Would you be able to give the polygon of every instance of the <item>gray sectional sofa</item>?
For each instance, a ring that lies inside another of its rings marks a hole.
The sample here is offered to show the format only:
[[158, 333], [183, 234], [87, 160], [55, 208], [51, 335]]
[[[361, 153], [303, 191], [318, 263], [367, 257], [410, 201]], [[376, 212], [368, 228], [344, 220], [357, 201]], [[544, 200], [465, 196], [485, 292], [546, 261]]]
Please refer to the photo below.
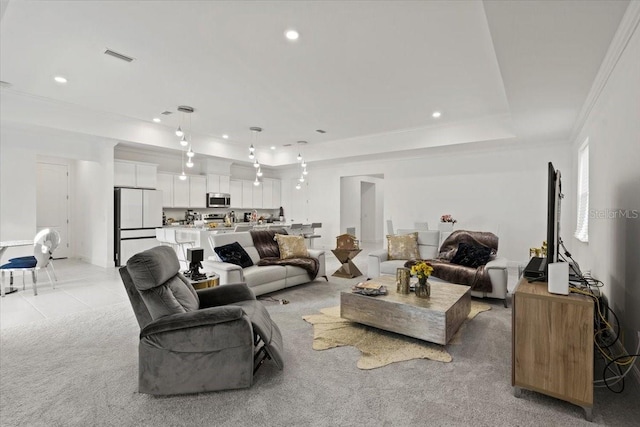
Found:
[[[209, 235], [209, 243], [212, 249], [236, 242], [240, 244], [255, 264], [249, 267], [243, 268], [238, 265], [219, 261], [215, 255], [203, 262], [204, 271], [212, 271], [220, 275], [220, 285], [231, 283], [245, 282], [253, 291], [256, 295], [260, 295], [305, 283], [310, 281], [309, 275], [303, 268], [289, 265], [277, 265], [259, 266], [255, 265], [259, 261], [260, 257], [249, 232], [233, 232], [235, 233], [213, 234]], [[319, 267], [316, 279], [323, 277], [327, 280], [325, 265], [325, 254], [323, 250], [308, 249], [309, 255], [319, 261]]]

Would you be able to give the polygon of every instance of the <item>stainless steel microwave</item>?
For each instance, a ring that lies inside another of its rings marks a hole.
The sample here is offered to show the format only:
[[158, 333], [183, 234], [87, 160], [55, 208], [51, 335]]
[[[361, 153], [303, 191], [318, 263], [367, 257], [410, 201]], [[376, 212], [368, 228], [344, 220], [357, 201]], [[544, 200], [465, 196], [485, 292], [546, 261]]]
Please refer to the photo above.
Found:
[[207, 207], [211, 208], [222, 207], [230, 207], [230, 194], [222, 193], [207, 193]]

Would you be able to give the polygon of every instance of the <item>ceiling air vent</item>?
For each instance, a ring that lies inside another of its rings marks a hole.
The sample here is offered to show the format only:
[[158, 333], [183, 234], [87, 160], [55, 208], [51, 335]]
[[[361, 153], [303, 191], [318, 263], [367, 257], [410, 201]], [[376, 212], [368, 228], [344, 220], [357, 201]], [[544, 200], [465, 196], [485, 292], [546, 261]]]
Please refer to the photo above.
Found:
[[125, 55], [114, 51], [107, 48], [104, 52], [104, 54], [109, 55], [118, 59], [120, 59], [127, 62], [131, 62], [135, 59], [133, 58]]
[[160, 114], [163, 115], [167, 116], [172, 114], [174, 114], [170, 111], [164, 111]]
[[177, 110], [181, 112], [188, 113], [192, 113], [195, 111], [193, 107], [184, 105], [182, 105], [177, 107]]

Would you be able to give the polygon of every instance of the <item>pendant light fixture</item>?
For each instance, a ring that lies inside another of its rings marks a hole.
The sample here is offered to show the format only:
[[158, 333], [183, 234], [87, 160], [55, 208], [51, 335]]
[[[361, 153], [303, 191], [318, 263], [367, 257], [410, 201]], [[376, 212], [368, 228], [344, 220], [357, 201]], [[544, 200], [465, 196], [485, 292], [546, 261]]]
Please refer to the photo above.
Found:
[[254, 182], [254, 186], [260, 186], [260, 178], [263, 174], [261, 170], [261, 166], [256, 156], [255, 151], [256, 149], [254, 145], [255, 143], [257, 146], [257, 139], [260, 132], [262, 132], [262, 128], [255, 126], [249, 128], [252, 133], [251, 134], [252, 142], [249, 148], [249, 158], [254, 161], [253, 166], [256, 170], [256, 174]]
[[[194, 108], [186, 105], [182, 105], [177, 107], [178, 111], [182, 112], [181, 117], [181, 121], [185, 120], [184, 119], [184, 113], [189, 114], [189, 126], [188, 128], [189, 134], [187, 139], [187, 133], [182, 128], [182, 122], [178, 127], [176, 131], [176, 135], [180, 137], [180, 146], [184, 148], [188, 146], [188, 151], [186, 151], [187, 160], [186, 165], [188, 168], [192, 168], [194, 166], [193, 159], [195, 154], [190, 144], [189, 140], [192, 140], [191, 127], [191, 118], [190, 114], [196, 110]], [[187, 177], [184, 171], [185, 161], [184, 163], [185, 152], [183, 149], [181, 154], [182, 160], [182, 172], [180, 176], [180, 180], [186, 180]]]
[[[301, 183], [304, 183], [308, 174], [307, 168], [307, 164], [302, 154], [303, 150], [301, 150], [296, 158], [300, 164], [301, 170], [301, 174], [295, 187], [298, 190], [302, 188]], [[300, 147], [304, 147], [307, 143], [307, 141], [297, 141], [297, 142]]]

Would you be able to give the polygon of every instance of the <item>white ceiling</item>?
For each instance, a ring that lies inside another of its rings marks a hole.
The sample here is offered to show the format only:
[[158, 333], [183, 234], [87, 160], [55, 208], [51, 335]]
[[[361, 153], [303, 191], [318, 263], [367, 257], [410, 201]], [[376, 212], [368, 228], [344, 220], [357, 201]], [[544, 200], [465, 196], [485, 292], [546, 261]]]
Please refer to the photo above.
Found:
[[[192, 2], [188, 1], [55, 1], [3, 2], [0, 45], [0, 79], [13, 85], [2, 90], [2, 120], [96, 135], [150, 147], [179, 148], [173, 129], [186, 118], [175, 112], [178, 105], [191, 105], [197, 110], [190, 116], [195, 152], [245, 161], [249, 142], [258, 145], [261, 162], [275, 167], [295, 162], [298, 140], [310, 141], [304, 149], [308, 162], [419, 149], [442, 145], [513, 138], [524, 143], [566, 141], [629, 1], [339, 1]], [[136, 58], [130, 64], [102, 54], [106, 47]], [[293, 44], [283, 37], [289, 27], [300, 31], [300, 39]], [[265, 130], [253, 141], [248, 127], [261, 126]], [[65, 86], [52, 82], [56, 74], [69, 79]], [[443, 111], [440, 120], [430, 117], [434, 110]], [[164, 118], [160, 125], [150, 121], [154, 116]], [[174, 111], [173, 116], [159, 116], [165, 110]], [[327, 130], [323, 136], [314, 130]], [[220, 136], [230, 134], [228, 142]]]

